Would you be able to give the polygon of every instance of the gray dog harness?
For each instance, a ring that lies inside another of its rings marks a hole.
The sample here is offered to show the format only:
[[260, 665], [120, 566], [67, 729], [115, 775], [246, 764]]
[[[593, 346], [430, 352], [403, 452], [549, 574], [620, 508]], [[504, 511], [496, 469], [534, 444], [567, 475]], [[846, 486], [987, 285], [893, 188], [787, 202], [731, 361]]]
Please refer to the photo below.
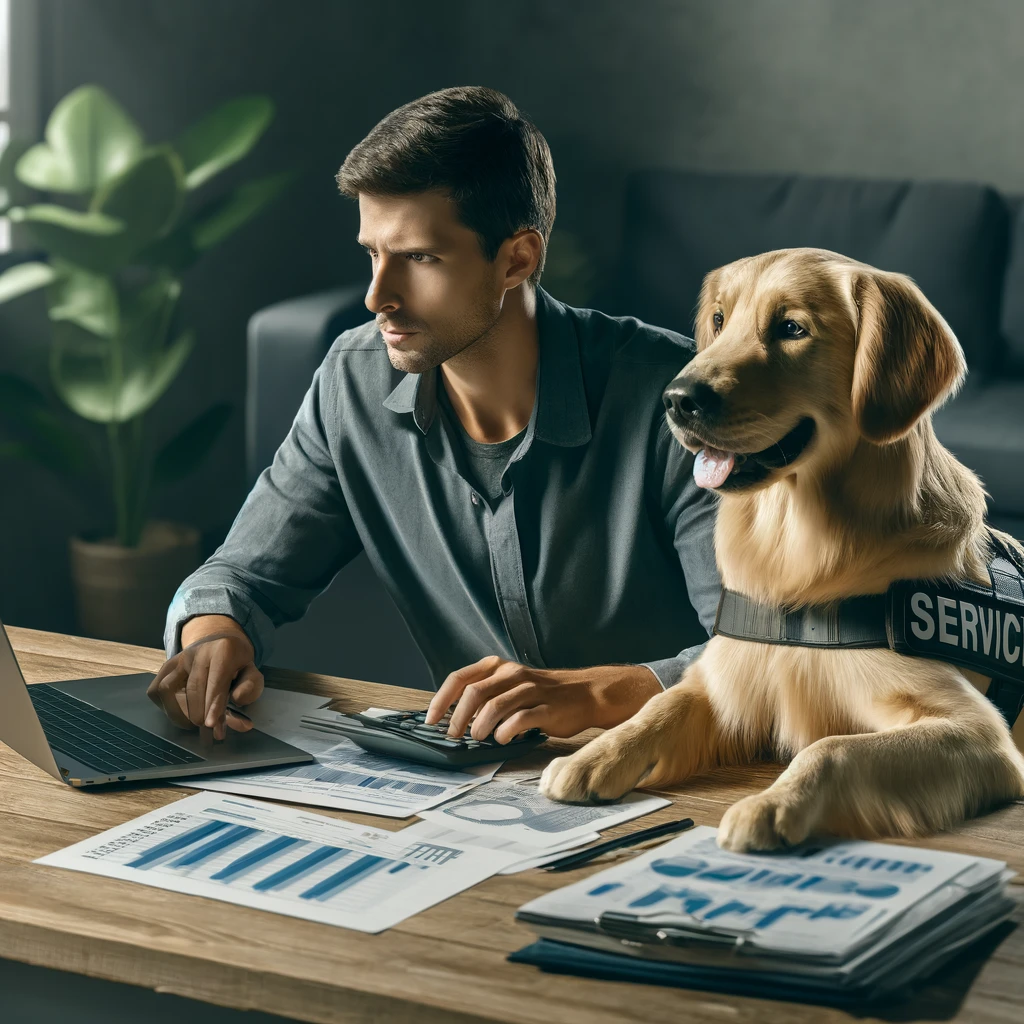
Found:
[[902, 654], [948, 661], [993, 677], [986, 694], [1012, 728], [1024, 705], [1024, 559], [990, 533], [995, 555], [988, 565], [990, 587], [966, 581], [897, 580], [883, 594], [859, 595], [827, 604], [790, 609], [758, 603], [738, 593], [723, 588], [713, 632], [732, 638], [777, 644], [836, 649], [887, 648]]

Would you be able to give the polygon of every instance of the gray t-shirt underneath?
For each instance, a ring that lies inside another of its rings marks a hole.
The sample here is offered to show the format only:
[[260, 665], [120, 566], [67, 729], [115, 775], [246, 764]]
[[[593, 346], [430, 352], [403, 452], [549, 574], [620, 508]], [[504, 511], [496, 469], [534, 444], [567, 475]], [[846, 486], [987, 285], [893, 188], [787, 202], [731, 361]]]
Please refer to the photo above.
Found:
[[480, 492], [493, 508], [502, 497], [501, 477], [511, 457], [525, 436], [527, 427], [512, 437], [497, 443], [480, 442], [471, 437], [466, 431], [451, 403], [443, 382], [438, 380], [438, 404], [454, 427], [463, 447], [473, 481]]

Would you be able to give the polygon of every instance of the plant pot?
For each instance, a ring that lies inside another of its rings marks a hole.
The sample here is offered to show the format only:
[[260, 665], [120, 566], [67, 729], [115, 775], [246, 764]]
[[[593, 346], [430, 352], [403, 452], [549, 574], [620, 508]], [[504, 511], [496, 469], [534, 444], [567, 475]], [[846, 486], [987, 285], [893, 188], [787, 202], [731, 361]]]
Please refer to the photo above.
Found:
[[78, 627], [81, 635], [162, 649], [162, 638], [168, 607], [178, 586], [200, 563], [200, 532], [192, 527], [167, 521], [151, 520], [144, 526], [139, 545], [133, 548], [123, 547], [112, 538], [91, 539], [73, 536], [69, 543], [71, 569]]

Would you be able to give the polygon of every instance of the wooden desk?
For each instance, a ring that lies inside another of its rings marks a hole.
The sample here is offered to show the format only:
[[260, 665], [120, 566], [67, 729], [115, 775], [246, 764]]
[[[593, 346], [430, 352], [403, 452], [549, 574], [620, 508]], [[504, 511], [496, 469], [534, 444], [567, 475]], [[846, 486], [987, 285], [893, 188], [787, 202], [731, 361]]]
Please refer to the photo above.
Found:
[[[531, 940], [531, 933], [512, 919], [519, 904], [599, 868], [555, 876], [539, 871], [492, 879], [379, 935], [369, 935], [208, 900], [32, 864], [32, 860], [188, 795], [190, 790], [146, 783], [110, 791], [79, 792], [64, 786], [5, 747], [0, 747], [0, 957], [172, 992], [218, 1004], [318, 1022], [528, 1022], [532, 1024], [608, 1024], [631, 1021], [665, 1024], [714, 1020], [737, 1022], [813, 1022], [851, 1020], [846, 1012], [694, 991], [554, 976], [505, 961], [506, 954]], [[915, 998], [871, 1019], [963, 1021], [1006, 1024], [1024, 1019], [1024, 929], [1006, 930]], [[27, 680], [37, 682], [156, 670], [163, 660], [161, 651], [15, 628], [8, 631]], [[731, 802], [770, 783], [779, 770], [775, 765], [716, 772], [668, 794], [677, 802], [642, 823], [689, 814], [699, 824], [716, 824]], [[929, 841], [925, 845], [1001, 858], [1024, 875], [1024, 805], [1015, 805]], [[359, 709], [370, 704], [416, 708], [426, 706], [426, 692], [269, 668], [265, 674], [270, 685], [337, 697], [341, 708]], [[345, 817], [392, 829], [408, 823], [344, 812]]]

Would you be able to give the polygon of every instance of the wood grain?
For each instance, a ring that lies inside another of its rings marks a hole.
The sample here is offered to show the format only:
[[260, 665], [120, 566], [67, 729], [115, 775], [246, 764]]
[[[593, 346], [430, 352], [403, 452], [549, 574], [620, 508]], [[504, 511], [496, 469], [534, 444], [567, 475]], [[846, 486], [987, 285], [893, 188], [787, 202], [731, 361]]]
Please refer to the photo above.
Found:
[[[520, 1022], [524, 1024], [619, 1024], [634, 1021], [668, 1024], [722, 1020], [739, 1022], [848, 1022], [849, 1014], [816, 1007], [693, 991], [555, 976], [505, 961], [506, 954], [532, 940], [532, 934], [513, 920], [515, 908], [530, 899], [602, 868], [594, 866], [555, 876], [539, 871], [491, 879], [375, 937], [200, 898], [32, 864], [32, 860], [191, 794], [192, 790], [166, 785], [142, 784], [88, 792], [69, 789], [0, 744], [0, 956], [188, 996], [235, 1008], [254, 1009], [312, 1022]], [[908, 1002], [888, 1007], [863, 1020], [950, 1020], [997, 1024], [1017, 1024], [1024, 1016], [1024, 929], [1005, 929]], [[164, 657], [158, 650], [8, 627], [10, 638], [29, 683], [157, 670]], [[770, 783], [781, 766], [760, 764], [716, 772], [666, 794], [674, 803], [644, 820], [645, 824], [689, 814], [699, 824], [716, 825], [731, 802]], [[1024, 806], [1016, 804], [921, 843], [928, 846], [995, 857], [1024, 874]], [[334, 697], [338, 708], [360, 709], [369, 705], [423, 708], [429, 695], [420, 691], [267, 667], [267, 684]], [[317, 809], [322, 813], [393, 829], [409, 822]], [[535, 763], [579, 745], [586, 737], [552, 743], [534, 756]], [[634, 822], [610, 831], [633, 830]]]

